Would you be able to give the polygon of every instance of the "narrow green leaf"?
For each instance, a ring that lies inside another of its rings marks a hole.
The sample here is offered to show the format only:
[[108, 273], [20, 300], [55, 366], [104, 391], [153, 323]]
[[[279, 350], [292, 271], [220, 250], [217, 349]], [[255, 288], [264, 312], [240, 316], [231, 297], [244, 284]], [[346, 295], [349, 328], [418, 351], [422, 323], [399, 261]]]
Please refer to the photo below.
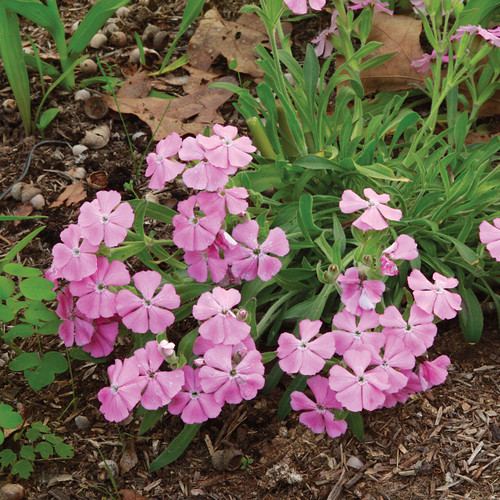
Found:
[[466, 288], [459, 284], [458, 291], [462, 298], [462, 309], [458, 313], [461, 328], [465, 338], [468, 343], [475, 344], [480, 340], [483, 330], [484, 320], [481, 306], [474, 292], [470, 288]]
[[299, 374], [293, 380], [288, 386], [286, 390], [282, 396], [279, 403], [277, 413], [277, 420], [280, 421], [284, 420], [292, 409], [290, 405], [290, 396], [293, 391], [303, 391], [307, 384], [307, 377]]
[[154, 410], [147, 410], [144, 414], [142, 422], [139, 431], [139, 435], [143, 435], [149, 430], [160, 420], [167, 410], [167, 406]]
[[60, 109], [56, 108], [50, 108], [46, 110], [45, 110], [40, 117], [39, 121], [36, 125], [38, 129], [43, 131], [53, 120], [57, 115]]
[[346, 418], [349, 427], [355, 436], [361, 441], [364, 439], [364, 430], [363, 421], [360, 413], [349, 412]]

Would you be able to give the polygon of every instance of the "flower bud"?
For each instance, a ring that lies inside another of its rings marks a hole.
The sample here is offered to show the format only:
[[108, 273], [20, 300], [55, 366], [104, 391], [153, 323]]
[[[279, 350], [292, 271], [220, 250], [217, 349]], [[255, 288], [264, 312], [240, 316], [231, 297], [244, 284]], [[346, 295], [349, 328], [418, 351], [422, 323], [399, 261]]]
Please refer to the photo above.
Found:
[[248, 311], [244, 309], [240, 309], [237, 311], [236, 318], [242, 321], [246, 321], [248, 317]]
[[175, 353], [175, 344], [165, 339], [158, 343], [158, 349], [161, 354], [167, 360], [172, 357]]
[[204, 364], [204, 359], [202, 358], [196, 358], [193, 362], [194, 366], [198, 368], [202, 367]]

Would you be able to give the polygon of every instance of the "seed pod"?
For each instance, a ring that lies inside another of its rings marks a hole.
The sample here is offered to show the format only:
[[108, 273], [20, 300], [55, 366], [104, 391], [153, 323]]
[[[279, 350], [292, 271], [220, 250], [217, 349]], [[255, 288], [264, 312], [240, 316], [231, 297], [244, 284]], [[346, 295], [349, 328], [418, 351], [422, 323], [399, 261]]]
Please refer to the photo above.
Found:
[[17, 104], [15, 100], [13, 99], [5, 99], [3, 102], [3, 106], [4, 110], [8, 113], [13, 113], [17, 108]]
[[78, 156], [88, 150], [88, 147], [82, 144], [78, 144], [74, 146], [73, 145], [72, 152], [74, 156]]
[[147, 42], [152, 41], [154, 37], [160, 30], [157, 26], [150, 24], [149, 23], [143, 33], [142, 37], [141, 38], [143, 42]]
[[97, 71], [97, 64], [91, 59], [86, 59], [80, 63], [80, 69], [84, 75], [91, 75], [96, 73]]
[[44, 196], [43, 198], [42, 194], [36, 194], [29, 202], [33, 207], [36, 210], [40, 210], [44, 207], [45, 203]]
[[41, 189], [36, 187], [32, 185], [25, 185], [24, 189], [22, 189], [21, 194], [21, 199], [22, 203], [26, 203], [28, 202], [34, 197], [42, 192]]
[[96, 49], [100, 49], [102, 47], [106, 44], [108, 40], [106, 35], [101, 33], [96, 33], [92, 38], [89, 44], [92, 48]]
[[233, 471], [239, 469], [241, 466], [241, 458], [243, 454], [241, 450], [238, 450], [234, 448], [228, 449], [215, 451], [212, 456], [212, 464], [215, 469], [221, 471]]
[[126, 34], [121, 31], [116, 31], [110, 35], [110, 39], [109, 40], [110, 44], [116, 47], [124, 47], [127, 43], [127, 38]]
[[119, 18], [125, 17], [130, 13], [130, 9], [128, 7], [124, 6], [117, 9], [116, 14]]
[[90, 92], [88, 90], [84, 89], [81, 89], [74, 93], [74, 100], [78, 102], [79, 101], [85, 102], [89, 100], [91, 96]]
[[17, 182], [19, 183], [14, 184], [11, 190], [11, 195], [14, 199], [19, 201], [21, 200], [22, 192], [27, 186], [27, 184], [23, 182]]

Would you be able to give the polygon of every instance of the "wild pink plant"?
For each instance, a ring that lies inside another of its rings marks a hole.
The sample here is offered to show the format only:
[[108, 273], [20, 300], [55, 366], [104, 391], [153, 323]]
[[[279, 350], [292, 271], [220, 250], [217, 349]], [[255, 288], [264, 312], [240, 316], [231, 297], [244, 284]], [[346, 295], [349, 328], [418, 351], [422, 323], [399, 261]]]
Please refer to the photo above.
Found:
[[381, 271], [384, 276], [394, 276], [398, 274], [398, 266], [392, 261], [397, 260], [412, 260], [418, 257], [417, 245], [414, 239], [406, 234], [402, 234], [397, 238], [395, 242], [382, 252], [381, 259]]
[[290, 10], [295, 14], [303, 15], [307, 13], [307, 9], [308, 3], [313, 10], [320, 11], [326, 5], [326, 0], [284, 0], [285, 3]]
[[203, 192], [198, 194], [198, 199], [203, 210], [209, 213], [216, 213], [223, 219], [226, 215], [226, 210], [231, 214], [238, 215], [244, 213], [248, 207], [248, 202], [244, 200], [250, 195], [244, 187], [236, 187], [234, 188], [221, 189], [213, 193], [209, 193]]
[[151, 177], [149, 184], [149, 188], [154, 189], [163, 189], [165, 183], [174, 179], [184, 170], [185, 164], [173, 161], [168, 158], [178, 153], [182, 143], [182, 138], [175, 132], [158, 142], [155, 153], [152, 152], [147, 155], [146, 161], [148, 166], [145, 173], [145, 177]]
[[91, 357], [98, 358], [108, 356], [114, 350], [114, 343], [118, 334], [119, 328], [119, 323], [114, 316], [113, 318], [99, 318], [93, 321], [94, 329], [89, 342], [82, 346], [82, 351], [90, 353]]
[[486, 247], [490, 254], [496, 261], [500, 261], [500, 218], [493, 219], [493, 224], [491, 224], [485, 220], [480, 223], [479, 228], [479, 236], [481, 243], [486, 244]]
[[206, 249], [201, 251], [188, 251], [184, 252], [184, 259], [187, 265], [188, 263], [187, 273], [189, 276], [199, 282], [206, 282], [208, 275], [208, 271], [210, 271], [211, 282], [218, 283], [225, 277], [228, 267], [228, 265], [226, 261], [220, 257], [218, 248], [216, 247], [215, 242]]

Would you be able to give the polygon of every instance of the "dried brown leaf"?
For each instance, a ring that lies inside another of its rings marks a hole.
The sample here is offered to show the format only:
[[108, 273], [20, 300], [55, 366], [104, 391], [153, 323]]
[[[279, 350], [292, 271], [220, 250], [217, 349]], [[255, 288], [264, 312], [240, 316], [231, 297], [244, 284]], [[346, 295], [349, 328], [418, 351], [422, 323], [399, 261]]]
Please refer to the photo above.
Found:
[[[222, 89], [203, 86], [198, 91], [186, 96], [173, 99], [165, 99], [152, 97], [140, 98], [117, 98], [118, 107], [112, 97], [106, 96], [105, 98], [110, 108], [125, 114], [130, 113], [135, 115], [148, 124], [153, 133], [160, 123], [155, 139], [159, 140], [176, 131], [181, 135], [202, 133], [206, 127], [222, 121], [222, 117], [217, 112], [218, 108], [231, 97], [232, 92]], [[222, 82], [237, 83], [233, 77], [224, 77], [216, 81]], [[168, 106], [164, 119], [160, 124], [161, 117]]]
[[125, 450], [121, 458], [119, 463], [121, 474], [124, 475], [137, 465], [138, 461], [138, 458], [134, 448], [130, 448]]
[[64, 204], [69, 207], [70, 206], [75, 205], [82, 201], [86, 199], [87, 194], [80, 180], [79, 182], [69, 185], [49, 207], [50, 208], [55, 208], [63, 205]]
[[147, 500], [147, 498], [141, 495], [133, 490], [127, 489], [123, 489], [119, 491], [119, 492], [121, 496], [122, 500]]
[[[236, 60], [237, 64], [235, 70], [256, 77], [261, 77], [264, 73], [256, 62], [257, 55], [254, 49], [259, 44], [269, 47], [269, 41], [265, 25], [256, 14], [245, 13], [240, 16], [237, 21], [230, 21], [223, 19], [215, 8], [206, 13], [195, 33], [189, 41], [188, 50], [190, 65], [206, 72], [218, 56], [222, 55], [227, 59], [228, 63]], [[284, 23], [283, 27], [286, 34], [291, 32], [291, 23]]]
[[222, 76], [221, 72], [216, 70], [209, 71], [205, 71], [189, 66], [185, 66], [182, 68], [186, 70], [191, 74], [179, 77], [173, 76], [165, 78], [165, 82], [174, 86], [182, 86], [185, 93], [190, 94], [196, 92], [200, 87], [211, 83]]
[[126, 79], [120, 88], [116, 93], [117, 98], [137, 98], [146, 97], [149, 93], [151, 89], [151, 82], [147, 75], [146, 71], [139, 71], [130, 77]]
[[[29, 216], [33, 211], [33, 206], [28, 203], [25, 204], [19, 205], [17, 205], [13, 210], [13, 215], [18, 216]], [[14, 226], [15, 226], [19, 225], [21, 221], [20, 220], [16, 220], [12, 222]]]

